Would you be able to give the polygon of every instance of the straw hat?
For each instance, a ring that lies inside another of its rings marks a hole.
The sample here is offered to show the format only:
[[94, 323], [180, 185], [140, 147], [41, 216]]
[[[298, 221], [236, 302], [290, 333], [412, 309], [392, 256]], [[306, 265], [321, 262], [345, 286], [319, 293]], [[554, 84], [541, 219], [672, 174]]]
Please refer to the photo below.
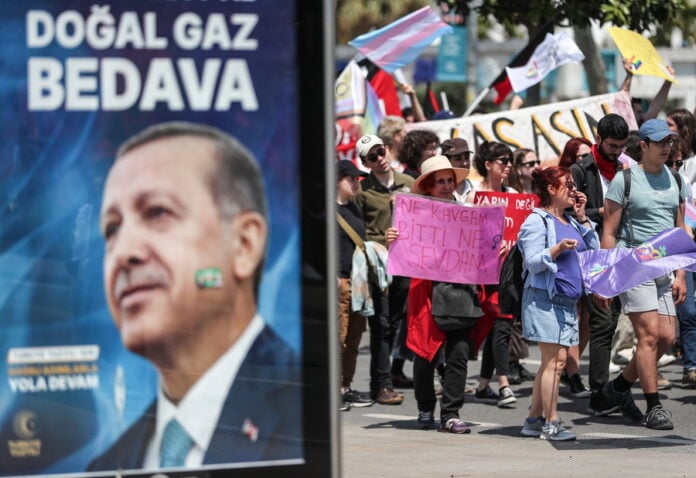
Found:
[[447, 157], [440, 155], [427, 158], [421, 165], [421, 175], [416, 180], [411, 188], [411, 192], [418, 194], [424, 194], [424, 192], [421, 188], [423, 181], [430, 175], [441, 170], [452, 170], [455, 175], [455, 181], [457, 185], [463, 181], [468, 175], [470, 169], [463, 168], [453, 168]]

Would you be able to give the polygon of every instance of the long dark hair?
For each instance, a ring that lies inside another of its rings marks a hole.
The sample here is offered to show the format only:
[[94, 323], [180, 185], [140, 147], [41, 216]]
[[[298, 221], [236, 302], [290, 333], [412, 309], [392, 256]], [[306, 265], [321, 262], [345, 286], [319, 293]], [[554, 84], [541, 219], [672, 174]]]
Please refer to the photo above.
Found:
[[499, 142], [490, 142], [486, 141], [478, 146], [474, 160], [474, 165], [478, 173], [484, 178], [487, 176], [488, 172], [485, 166], [486, 161], [491, 161], [502, 156], [512, 156], [512, 150], [506, 145]]
[[508, 176], [506, 180], [506, 185], [522, 193], [524, 189], [521, 180], [521, 175], [519, 171], [520, 165], [523, 161], [526, 155], [531, 152], [535, 152], [533, 150], [526, 148], [521, 148], [513, 151], [513, 158], [512, 167]]

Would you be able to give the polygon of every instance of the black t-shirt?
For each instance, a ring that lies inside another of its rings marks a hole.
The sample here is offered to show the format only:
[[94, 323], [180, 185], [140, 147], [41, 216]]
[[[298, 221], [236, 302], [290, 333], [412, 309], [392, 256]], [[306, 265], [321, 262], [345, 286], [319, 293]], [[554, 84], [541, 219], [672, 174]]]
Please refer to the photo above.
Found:
[[[339, 251], [338, 276], [342, 278], [349, 278], [351, 274], [352, 260], [355, 244], [341, 226], [337, 224], [338, 230], [338, 247]], [[352, 201], [345, 205], [337, 205], [337, 211], [348, 223], [353, 228], [363, 241], [366, 240], [366, 231], [362, 214], [360, 210]]]

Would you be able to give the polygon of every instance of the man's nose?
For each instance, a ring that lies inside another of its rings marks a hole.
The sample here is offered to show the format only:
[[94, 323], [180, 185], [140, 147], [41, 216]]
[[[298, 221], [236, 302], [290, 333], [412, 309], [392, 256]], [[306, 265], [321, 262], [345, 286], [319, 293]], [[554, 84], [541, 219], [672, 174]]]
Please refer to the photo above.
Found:
[[145, 233], [135, 224], [124, 222], [120, 227], [117, 236], [115, 237], [112, 252], [112, 257], [118, 266], [128, 268], [145, 262], [148, 256], [148, 250]]

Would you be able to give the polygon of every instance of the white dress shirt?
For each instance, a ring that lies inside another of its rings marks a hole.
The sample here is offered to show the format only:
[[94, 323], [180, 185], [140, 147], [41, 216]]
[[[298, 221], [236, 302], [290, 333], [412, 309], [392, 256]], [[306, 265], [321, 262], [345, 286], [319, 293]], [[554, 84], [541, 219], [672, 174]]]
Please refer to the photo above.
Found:
[[165, 395], [160, 384], [158, 392], [156, 427], [147, 449], [143, 465], [143, 469], [158, 469], [160, 461], [160, 449], [164, 430], [168, 422], [173, 418], [177, 419], [192, 439], [194, 443], [185, 461], [185, 467], [197, 467], [203, 464], [204, 458], [218, 421], [227, 396], [239, 369], [253, 343], [264, 328], [264, 323], [260, 315], [256, 314], [248, 326], [233, 346], [218, 359], [215, 363], [194, 385], [177, 405], [173, 404]]

